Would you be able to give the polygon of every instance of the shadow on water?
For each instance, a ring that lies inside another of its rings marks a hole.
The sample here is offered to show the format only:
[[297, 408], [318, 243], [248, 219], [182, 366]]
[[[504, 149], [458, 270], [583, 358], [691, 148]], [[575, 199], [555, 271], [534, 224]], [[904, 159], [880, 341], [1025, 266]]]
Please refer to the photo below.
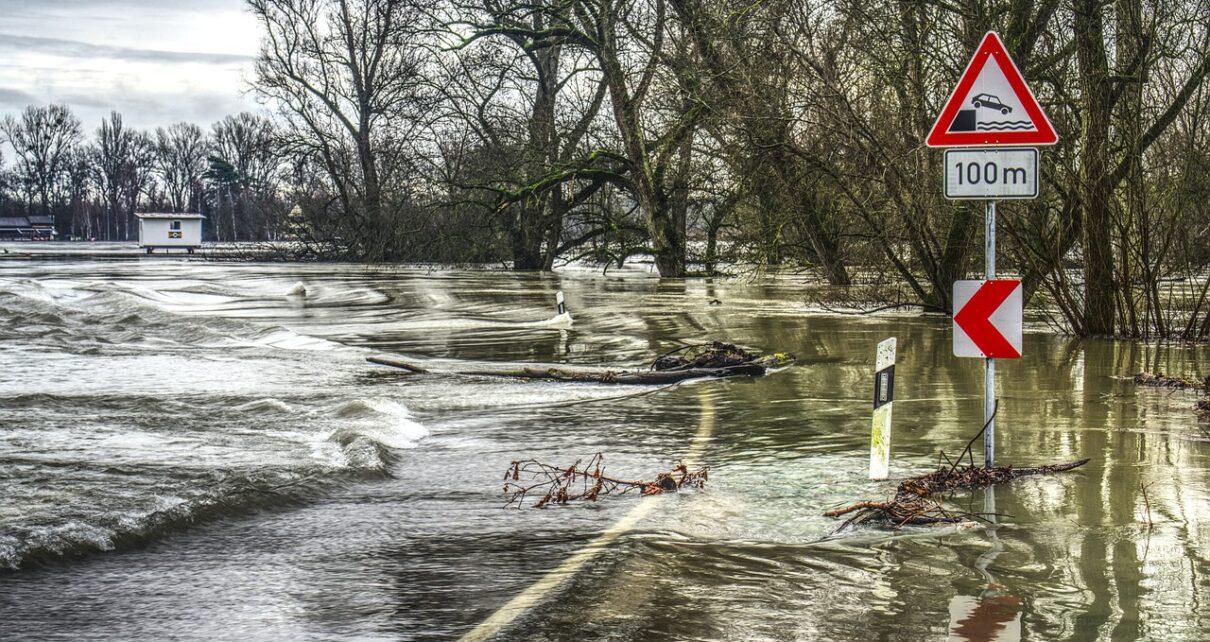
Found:
[[[863, 528], [830, 538], [838, 523], [821, 515], [836, 505], [889, 496], [894, 484], [867, 481], [870, 373], [875, 343], [889, 335], [899, 338], [892, 478], [923, 473], [977, 432], [982, 414], [981, 364], [952, 357], [947, 320], [922, 316], [834, 317], [807, 312], [807, 290], [790, 279], [677, 281], [571, 272], [548, 276], [339, 266], [83, 262], [0, 264], [0, 368], [10, 379], [0, 394], [0, 551], [17, 570], [0, 575], [0, 637], [163, 639], [320, 638], [452, 639], [467, 633], [616, 525], [643, 500], [654, 507], [500, 629], [499, 640], [1134, 639], [1199, 640], [1206, 638], [1208, 459], [1210, 439], [1193, 418], [1190, 393], [1135, 388], [1127, 376], [1141, 369], [1206, 374], [1210, 350], [1026, 334], [1025, 359], [1002, 363], [998, 452], [1006, 464], [1033, 465], [1092, 457], [1089, 465], [1065, 475], [1023, 479], [989, 493], [959, 493], [951, 501], [974, 510], [993, 502], [999, 517], [995, 528], [882, 531]], [[422, 357], [641, 366], [672, 346], [711, 339], [797, 353], [801, 364], [760, 380], [713, 382], [623, 393], [597, 386], [400, 375], [364, 364], [369, 352], [400, 352]], [[636, 478], [670, 466], [694, 444], [713, 472], [704, 492], [540, 510], [503, 510], [499, 478], [511, 460], [527, 456], [562, 463], [603, 451], [611, 473]], [[292, 474], [323, 480], [324, 492], [280, 510], [221, 511], [224, 484], [245, 484], [265, 496]], [[47, 567], [21, 565], [21, 545], [36, 540], [46, 547], [84, 543], [92, 553]], [[163, 510], [178, 510], [186, 526], [129, 547], [122, 538]], [[556, 290], [563, 290], [576, 323], [565, 329], [526, 326], [550, 317]], [[299, 280], [307, 285], [304, 299], [283, 296]], [[697, 432], [708, 412], [714, 426], [706, 438]]]

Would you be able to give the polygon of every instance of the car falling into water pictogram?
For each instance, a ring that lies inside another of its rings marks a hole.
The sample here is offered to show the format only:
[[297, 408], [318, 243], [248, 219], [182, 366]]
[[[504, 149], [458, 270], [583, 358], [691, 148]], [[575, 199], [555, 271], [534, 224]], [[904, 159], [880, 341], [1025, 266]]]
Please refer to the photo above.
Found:
[[971, 101], [975, 108], [985, 107], [999, 110], [1003, 114], [1007, 115], [1013, 111], [1013, 107], [1003, 104], [997, 96], [989, 94], [978, 94]]

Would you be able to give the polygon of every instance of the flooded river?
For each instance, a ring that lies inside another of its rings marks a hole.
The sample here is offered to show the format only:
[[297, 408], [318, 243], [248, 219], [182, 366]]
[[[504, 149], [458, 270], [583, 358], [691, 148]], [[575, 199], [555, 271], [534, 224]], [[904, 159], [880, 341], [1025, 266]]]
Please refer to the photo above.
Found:
[[[1210, 374], [1210, 349], [1067, 339], [1027, 328], [1024, 359], [1000, 364], [999, 462], [1026, 466], [1091, 457], [1088, 466], [1056, 477], [1036, 477], [952, 500], [975, 511], [994, 504], [998, 528], [858, 530], [832, 535], [839, 523], [820, 514], [843, 503], [888, 497], [895, 483], [866, 480], [874, 345], [890, 335], [899, 338], [892, 477], [923, 473], [937, 464], [939, 448], [955, 454], [982, 424], [982, 380], [979, 360], [952, 358], [948, 319], [913, 315], [850, 317], [811, 312], [798, 279], [661, 281], [643, 273], [538, 275], [330, 265], [271, 265], [84, 259], [0, 261], [0, 639], [354, 639], [651, 640], [1052, 640], [1205, 640], [1210, 634], [1210, 437], [1193, 416], [1193, 393], [1136, 388], [1127, 377], [1138, 370]], [[420, 358], [641, 366], [670, 347], [710, 339], [796, 353], [801, 364], [764, 378], [642, 388], [412, 375], [364, 362], [371, 354], [400, 353]], [[647, 477], [685, 457], [712, 467], [705, 491], [538, 510], [502, 509], [501, 479], [511, 460], [532, 457], [565, 464], [598, 452], [617, 476]], [[576, 321], [570, 330], [544, 325], [560, 288]], [[306, 296], [286, 295], [300, 281]]]

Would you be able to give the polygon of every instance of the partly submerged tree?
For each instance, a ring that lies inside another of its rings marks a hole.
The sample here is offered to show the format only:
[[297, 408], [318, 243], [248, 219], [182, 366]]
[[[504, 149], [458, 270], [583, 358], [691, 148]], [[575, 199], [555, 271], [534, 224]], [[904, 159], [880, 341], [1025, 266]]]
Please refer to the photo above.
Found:
[[412, 167], [411, 149], [426, 118], [423, 101], [421, 67], [426, 54], [420, 39], [424, 5], [415, 0], [249, 0], [248, 4], [265, 32], [257, 67], [256, 89], [274, 102], [289, 125], [290, 152], [311, 158], [325, 170], [337, 207], [316, 213], [329, 219], [320, 223], [344, 238], [358, 256], [369, 261], [392, 259], [405, 230], [395, 205], [408, 190]]

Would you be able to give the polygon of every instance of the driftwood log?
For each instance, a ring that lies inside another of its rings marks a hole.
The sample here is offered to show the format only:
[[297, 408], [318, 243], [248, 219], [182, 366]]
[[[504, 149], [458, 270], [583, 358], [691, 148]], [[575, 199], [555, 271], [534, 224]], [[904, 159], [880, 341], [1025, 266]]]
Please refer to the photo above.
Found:
[[402, 369], [415, 374], [435, 374], [495, 377], [566, 382], [584, 382], [623, 385], [665, 385], [692, 379], [743, 376], [762, 376], [770, 370], [792, 364], [796, 360], [792, 354], [780, 353], [761, 355], [743, 350], [733, 345], [714, 342], [700, 346], [687, 346], [661, 356], [646, 370], [619, 370], [585, 367], [563, 366], [528, 366], [455, 369], [432, 369], [394, 357], [373, 356], [366, 358], [368, 362]]

